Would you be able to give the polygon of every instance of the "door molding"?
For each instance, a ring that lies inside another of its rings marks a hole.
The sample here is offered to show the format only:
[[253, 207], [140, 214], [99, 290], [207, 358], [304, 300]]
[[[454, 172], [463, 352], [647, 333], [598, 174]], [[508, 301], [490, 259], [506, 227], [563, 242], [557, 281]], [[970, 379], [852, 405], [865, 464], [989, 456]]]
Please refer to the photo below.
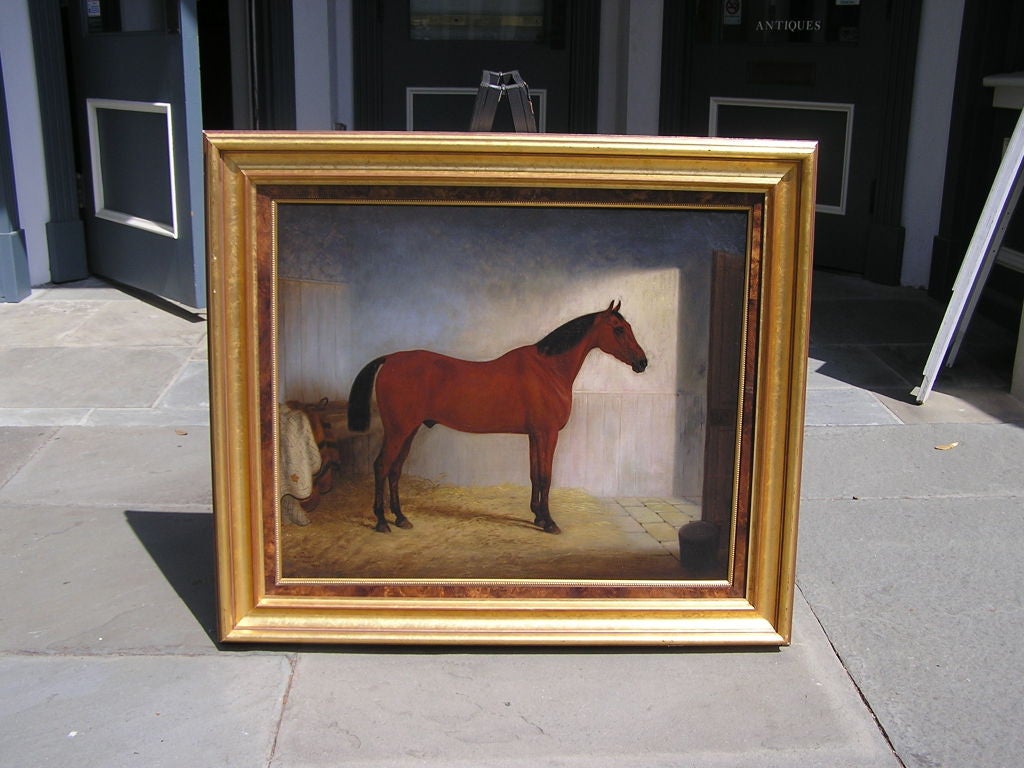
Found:
[[81, 280], [89, 276], [84, 225], [80, 214], [71, 117], [64, 34], [60, 16], [60, 0], [34, 0], [28, 3], [36, 74], [50, 219], [45, 226], [51, 282], [59, 283]]
[[[291, 0], [252, 0], [253, 25], [251, 41], [254, 72], [253, 83], [254, 95], [255, 128], [259, 130], [290, 130], [296, 127], [296, 108], [293, 17]], [[363, 2], [355, 2], [356, 7]]]
[[7, 106], [3, 77], [2, 61], [0, 61], [0, 302], [19, 302], [31, 293], [27, 256], [24, 239], [24, 232], [20, 229], [11, 148]]
[[354, 114], [355, 130], [379, 130], [383, 125], [383, 53], [384, 49], [382, 13], [377, 0], [364, 0], [352, 3], [353, 46]]
[[880, 149], [875, 158], [874, 176], [873, 213], [866, 250], [865, 277], [876, 282], [894, 285], [900, 284], [904, 238], [902, 213], [915, 67], [916, 63], [922, 0], [905, 0], [887, 5], [890, 35], [887, 48], [885, 70], [887, 74], [883, 105], [884, 119], [880, 136]]

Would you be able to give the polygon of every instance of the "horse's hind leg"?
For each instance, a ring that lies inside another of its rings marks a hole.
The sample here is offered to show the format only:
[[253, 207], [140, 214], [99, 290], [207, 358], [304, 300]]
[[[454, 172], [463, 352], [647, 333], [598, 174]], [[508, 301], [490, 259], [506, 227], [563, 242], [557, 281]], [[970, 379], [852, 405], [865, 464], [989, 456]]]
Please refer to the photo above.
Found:
[[405, 440], [397, 457], [388, 473], [390, 501], [390, 508], [395, 518], [395, 522], [398, 527], [405, 529], [413, 528], [413, 523], [402, 513], [399, 494], [399, 482], [404, 462], [408, 455], [417, 430], [415, 428]]
[[416, 429], [414, 428], [411, 433], [386, 432], [382, 448], [374, 463], [375, 488], [374, 509], [376, 520], [375, 530], [379, 532], [389, 532], [390, 528], [384, 516], [384, 482], [387, 478], [390, 498], [390, 507], [395, 517], [396, 524], [401, 528], [412, 528], [411, 524], [401, 511], [398, 489], [398, 483], [404, 461], [408, 454]]

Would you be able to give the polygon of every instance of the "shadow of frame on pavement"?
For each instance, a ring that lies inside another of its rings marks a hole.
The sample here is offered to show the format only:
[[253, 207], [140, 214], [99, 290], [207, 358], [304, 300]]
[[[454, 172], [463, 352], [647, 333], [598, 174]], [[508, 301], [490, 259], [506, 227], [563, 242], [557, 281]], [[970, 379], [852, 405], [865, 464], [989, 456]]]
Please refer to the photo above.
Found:
[[127, 523], [172, 587], [212, 641], [220, 648], [217, 628], [216, 574], [214, 540], [214, 519], [211, 513], [126, 510], [125, 517]]

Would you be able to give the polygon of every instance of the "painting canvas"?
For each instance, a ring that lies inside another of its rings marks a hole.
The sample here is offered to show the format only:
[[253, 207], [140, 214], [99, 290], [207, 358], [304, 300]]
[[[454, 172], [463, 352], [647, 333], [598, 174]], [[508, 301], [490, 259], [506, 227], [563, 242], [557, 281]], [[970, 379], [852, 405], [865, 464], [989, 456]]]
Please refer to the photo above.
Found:
[[[452, 175], [435, 137], [411, 136], [399, 150], [386, 140], [389, 169], [397, 151], [432, 149], [429, 168], [367, 175], [364, 138], [307, 137], [290, 162], [267, 149], [271, 173], [257, 161], [245, 187], [235, 189], [247, 227], [226, 226], [229, 204], [212, 206], [211, 295], [225, 310], [211, 309], [213, 399], [231, 404], [231, 390], [245, 397], [214, 420], [221, 592], [224, 638], [421, 642], [561, 639], [694, 642], [711, 636], [693, 623], [705, 606], [742, 613], [758, 590], [765, 537], [789, 548], [794, 509], [772, 510], [758, 485], [757, 419], [767, 412], [765, 381], [799, 382], [800, 365], [779, 349], [789, 367], [766, 377], [765, 305], [766, 267], [805, 281], [808, 252], [784, 265], [766, 237], [777, 181], [767, 189], [631, 182], [569, 180], [543, 158], [510, 161], [529, 178], [472, 183]], [[207, 138], [222, 156], [208, 167], [214, 202], [224, 180], [226, 142], [242, 142], [252, 161], [257, 138], [225, 134]], [[785, 582], [767, 633], [749, 627], [744, 642], [786, 642]], [[543, 632], [521, 613], [538, 599], [555, 612]], [[495, 158], [494, 141], [477, 137], [462, 163]], [[652, 602], [665, 612], [654, 632], [634, 623]], [[232, 433], [249, 444], [243, 467], [229, 457]], [[595, 633], [580, 635], [579, 617], [597, 609]], [[797, 154], [813, 173], [813, 146], [799, 145]], [[552, 138], [515, 138], [525, 151]], [[325, 147], [337, 167], [322, 178]], [[246, 309], [216, 291], [252, 299]], [[234, 248], [218, 241], [217, 233], [238, 239]], [[794, 426], [788, 419], [781, 427], [791, 444]], [[424, 620], [440, 625], [441, 631], [423, 632]], [[571, 147], [586, 162], [586, 148]]]
[[[712, 265], [716, 251], [746, 257], [748, 215], [742, 211], [527, 206], [508, 208], [462, 206], [283, 204], [278, 211], [279, 381], [281, 402], [316, 404], [326, 397], [338, 427], [334, 486], [307, 515], [285, 495], [281, 572], [286, 578], [548, 579], [677, 580], [686, 576], [679, 559], [678, 529], [701, 517]], [[370, 429], [350, 431], [347, 418], [353, 381], [365, 363], [385, 355], [381, 375], [400, 364], [392, 353], [421, 349], [475, 362], [495, 360], [516, 347], [532, 348], [556, 329], [614, 304], [632, 328], [640, 355], [651, 362], [641, 373], [599, 348], [586, 355], [570, 383], [571, 415], [547, 413], [565, 394], [555, 374], [565, 355], [535, 355], [511, 371], [486, 372], [463, 387], [458, 380], [429, 381], [439, 362], [430, 358], [404, 372], [403, 401], [454, 398], [467, 408], [496, 410], [476, 424], [420, 425], [434, 414], [417, 414], [401, 482], [410, 529], [390, 525], [396, 536], [380, 536], [373, 516], [374, 464], [386, 434], [375, 394]], [[556, 537], [543, 535], [531, 512], [530, 429], [557, 437], [551, 470], [551, 513], [562, 533]], [[733, 346], [733, 397], [738, 398], [740, 345]], [[526, 415], [508, 413], [530, 398], [538, 401]], [[744, 284], [731, 285], [740, 313]], [[433, 385], [453, 392], [425, 392]]]

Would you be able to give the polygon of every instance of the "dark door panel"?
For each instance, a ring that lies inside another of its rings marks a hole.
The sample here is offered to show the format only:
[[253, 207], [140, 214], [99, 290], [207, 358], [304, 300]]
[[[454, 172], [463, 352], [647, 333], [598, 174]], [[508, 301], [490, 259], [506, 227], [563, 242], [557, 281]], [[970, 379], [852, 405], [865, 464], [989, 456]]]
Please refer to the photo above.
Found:
[[67, 13], [73, 110], [82, 184], [88, 260], [90, 272], [193, 307], [205, 306], [204, 234], [201, 159], [201, 109], [195, 0], [71, 0]]

